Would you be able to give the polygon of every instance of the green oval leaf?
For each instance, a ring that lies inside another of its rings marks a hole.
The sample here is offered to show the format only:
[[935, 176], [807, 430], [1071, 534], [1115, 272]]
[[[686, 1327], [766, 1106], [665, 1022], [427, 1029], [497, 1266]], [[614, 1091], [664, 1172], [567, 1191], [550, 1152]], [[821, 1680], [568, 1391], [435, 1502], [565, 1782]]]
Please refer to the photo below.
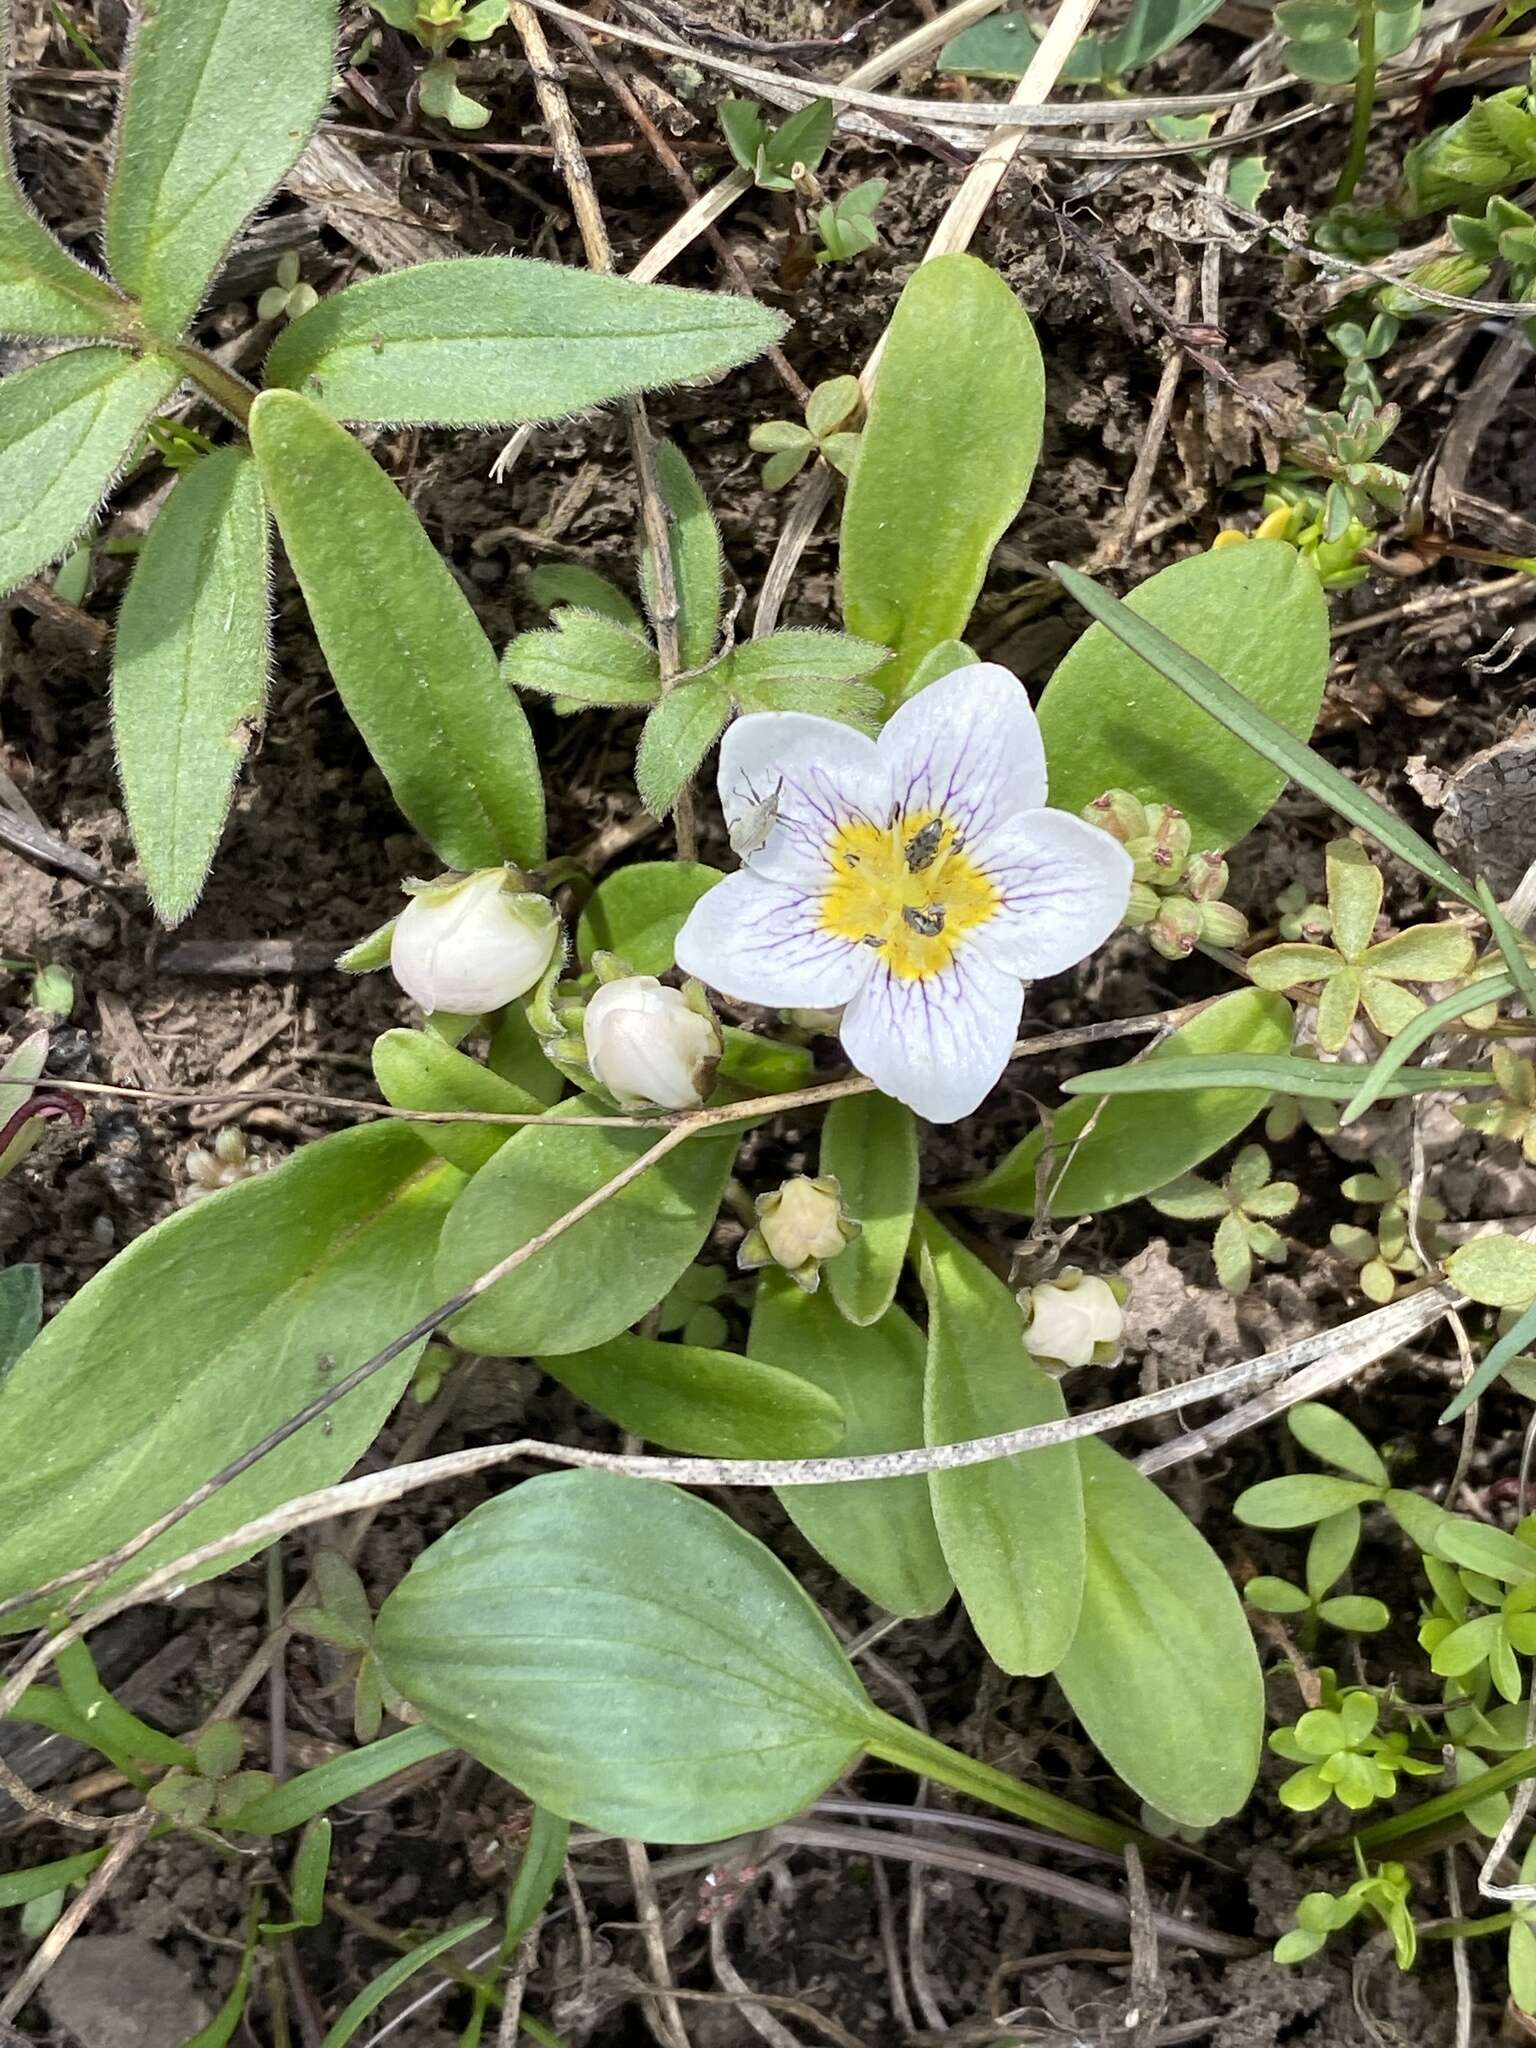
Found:
[[432, 1725], [556, 1814], [630, 1838], [671, 1842], [712, 1841], [772, 1824], [799, 1810], [831, 1784], [858, 1753], [875, 1715], [839, 1645], [807, 1596], [772, 1554], [716, 1508], [669, 1487], [596, 1471], [536, 1477], [480, 1507], [424, 1553], [379, 1611], [375, 1643], [388, 1679]]
[[718, 870], [697, 862], [641, 862], [616, 871], [601, 883], [582, 913], [577, 932], [578, 956], [588, 963], [597, 949], [613, 952], [634, 972], [661, 976], [673, 968], [675, 937], [695, 904], [723, 878]]
[[0, 27], [0, 334], [41, 338], [103, 338], [119, 332], [130, 310], [111, 285], [68, 254], [43, 224], [24, 193], [14, 170], [5, 71], [9, 55], [8, 41]]
[[[547, 1105], [508, 1080], [430, 1032], [396, 1028], [381, 1035], [373, 1044], [372, 1069], [384, 1098], [394, 1107], [426, 1111], [462, 1110], [539, 1117]], [[477, 1172], [511, 1138], [517, 1126], [446, 1124], [415, 1124], [416, 1136], [468, 1175]]]
[[[948, 73], [1010, 81], [1022, 78], [1039, 46], [1040, 35], [1024, 12], [1011, 10], [989, 16], [950, 40], [941, 50], [938, 69]], [[1064, 83], [1090, 84], [1100, 82], [1105, 72], [1101, 40], [1091, 33], [1077, 39], [1060, 74]]]
[[152, 901], [163, 923], [174, 926], [190, 912], [199, 897], [228, 813], [236, 775], [264, 705], [269, 657], [269, 570], [266, 513], [254, 464], [244, 449], [229, 448], [208, 455], [180, 477], [143, 543], [120, 612], [114, 647], [112, 706], [117, 759], [129, 821]]
[[107, 257], [114, 279], [141, 304], [145, 328], [166, 342], [181, 338], [236, 231], [297, 163], [330, 95], [338, 26], [336, 0], [157, 0], [136, 13], [105, 220]]
[[[976, 1631], [992, 1660], [1008, 1672], [1038, 1674], [1055, 1669], [1075, 1637], [1083, 1597], [1085, 1560], [1084, 1513], [1076, 1447], [1068, 1444], [929, 1476], [933, 1510], [944, 1554]], [[924, 1404], [926, 1443], [945, 1444], [1060, 1420], [1066, 1411], [1059, 1385], [1032, 1362], [1024, 1346], [1021, 1311], [1012, 1294], [988, 1269], [930, 1222], [925, 1224], [920, 1274], [930, 1309]]]
[[876, 1091], [834, 1100], [827, 1114], [821, 1140], [820, 1171], [839, 1180], [845, 1210], [862, 1225], [860, 1234], [823, 1272], [833, 1300], [849, 1322], [864, 1327], [878, 1322], [893, 1301], [910, 1240], [919, 1181], [919, 1150], [915, 1120], [908, 1109]]
[[[593, 1347], [626, 1330], [660, 1300], [697, 1255], [714, 1222], [740, 1136], [731, 1134], [693, 1138], [521, 1266], [453, 1321], [454, 1340], [471, 1349], [502, 1356], [560, 1355]], [[557, 1111], [544, 1125], [526, 1127], [506, 1142], [465, 1191], [445, 1230], [436, 1276], [443, 1296], [458, 1291], [607, 1183], [657, 1142], [654, 1130], [560, 1128]], [[571, 1114], [591, 1106], [580, 1097], [571, 1100]]]
[[843, 1416], [835, 1399], [803, 1377], [730, 1352], [622, 1334], [597, 1347], [538, 1360], [540, 1365], [585, 1403], [637, 1435], [673, 1450], [704, 1456], [752, 1458], [794, 1458], [820, 1455], [838, 1448], [843, 1439]]
[[508, 685], [535, 690], [566, 701], [569, 710], [583, 706], [651, 705], [662, 692], [656, 652], [640, 632], [598, 612], [565, 606], [556, 612], [550, 627], [520, 634], [508, 645], [502, 658], [502, 674]]
[[1076, 1716], [1118, 1775], [1154, 1808], [1187, 1826], [1208, 1826], [1239, 1811], [1257, 1778], [1264, 1724], [1264, 1686], [1247, 1619], [1221, 1560], [1174, 1503], [1128, 1461], [1095, 1439], [1079, 1444], [1088, 1534], [1088, 1564], [1080, 1627], [1056, 1675]]
[[753, 299], [645, 283], [521, 257], [483, 256], [425, 264], [362, 281], [322, 301], [291, 324], [275, 342], [266, 364], [267, 385], [302, 389], [338, 420], [486, 426], [549, 420], [619, 397], [711, 375], [750, 361], [779, 339], [786, 322]]
[[936, 642], [961, 638], [997, 542], [1025, 501], [1039, 451], [1044, 413], [1044, 371], [1034, 329], [1010, 286], [977, 258], [955, 253], [920, 265], [905, 286], [889, 328], [841, 522], [840, 563], [845, 621], [852, 634], [895, 650], [895, 657], [874, 679], [892, 706], [908, 693], [914, 668]]
[[1370, 1440], [1347, 1418], [1323, 1404], [1306, 1401], [1290, 1411], [1287, 1420], [1292, 1434], [1313, 1456], [1380, 1490], [1389, 1486], [1388, 1470]]
[[[1064, 1160], [1092, 1119], [1064, 1172], [1053, 1169], [1045, 1185], [1054, 1188], [1049, 1212], [1059, 1217], [1095, 1213], [1145, 1195], [1200, 1163], [1244, 1130], [1268, 1105], [1270, 1086], [1241, 1089], [1216, 1087], [1201, 1090], [1182, 1101], [1175, 1116], [1155, 1096], [1115, 1098], [1094, 1117], [1097, 1102], [1076, 1100], [1054, 1118], [1049, 1134], [1043, 1125], [1028, 1135], [990, 1175], [958, 1192], [964, 1201], [1014, 1214], [1035, 1214], [1037, 1166], [1048, 1141], [1055, 1159]], [[1292, 1012], [1283, 998], [1271, 993], [1243, 988], [1213, 1004], [1148, 1054], [1142, 1065], [1220, 1054], [1277, 1054], [1291, 1044]]]
[[1504, 1530], [1452, 1516], [1440, 1525], [1435, 1535], [1435, 1550], [1447, 1560], [1459, 1566], [1505, 1583], [1520, 1584], [1536, 1576], [1536, 1548]]
[[[250, 1178], [165, 1219], [114, 1259], [47, 1325], [0, 1389], [0, 1438], [28, 1449], [0, 1469], [0, 1598], [96, 1557], [136, 1533], [411, 1324], [433, 1304], [432, 1258], [442, 1221], [463, 1180], [399, 1126], [371, 1126], [312, 1142], [277, 1170]], [[283, 1501], [340, 1479], [371, 1442], [411, 1373], [417, 1346], [236, 1479], [134, 1559], [110, 1585], [130, 1582], [170, 1557], [217, 1538]], [[227, 1558], [191, 1577], [231, 1567]]]
[[[841, 1452], [851, 1456], [914, 1448], [922, 1442], [922, 1399], [926, 1344], [920, 1329], [901, 1309], [892, 1307], [876, 1325], [849, 1328], [824, 1288], [807, 1295], [785, 1277], [765, 1274], [759, 1282], [749, 1342], [750, 1353], [825, 1390], [840, 1405], [845, 1426]], [[777, 1489], [780, 1501], [807, 1541], [862, 1593], [892, 1613], [914, 1617], [938, 1612], [954, 1590], [938, 1539], [926, 1477], [914, 1474], [847, 1484], [801, 1485]]]
[[498, 673], [493, 651], [461, 590], [396, 487], [354, 438], [305, 399], [288, 392], [267, 392], [253, 406], [249, 432], [264, 486], [337, 688], [405, 815], [448, 867], [469, 870], [509, 860], [526, 868], [541, 864], [545, 851], [542, 783], [526, 716]]
[[133, 454], [144, 425], [181, 382], [181, 371], [167, 360], [106, 347], [72, 350], [5, 378], [0, 385], [0, 596], [66, 552], [90, 523], [111, 486]]
[[1381, 1486], [1319, 1473], [1301, 1473], [1259, 1483], [1240, 1494], [1232, 1511], [1246, 1526], [1272, 1529], [1303, 1528], [1348, 1509], [1382, 1498]]
[[1445, 1261], [1447, 1273], [1457, 1287], [1479, 1303], [1499, 1309], [1523, 1308], [1536, 1297], [1536, 1245], [1500, 1233], [1474, 1239], [1453, 1251]]
[[[1088, 627], [1058, 666], [1039, 703], [1039, 717], [1049, 765], [1052, 803], [1075, 813], [1111, 786], [1124, 788], [1146, 800], [1170, 803], [1186, 814], [1196, 848], [1226, 849], [1246, 834], [1271, 807], [1285, 786], [1286, 775], [1227, 730], [1100, 623]], [[1328, 662], [1328, 607], [1316, 573], [1284, 542], [1249, 542], [1179, 561], [1138, 586], [1125, 601], [1130, 612], [1160, 628], [1304, 741], [1319, 711]]]

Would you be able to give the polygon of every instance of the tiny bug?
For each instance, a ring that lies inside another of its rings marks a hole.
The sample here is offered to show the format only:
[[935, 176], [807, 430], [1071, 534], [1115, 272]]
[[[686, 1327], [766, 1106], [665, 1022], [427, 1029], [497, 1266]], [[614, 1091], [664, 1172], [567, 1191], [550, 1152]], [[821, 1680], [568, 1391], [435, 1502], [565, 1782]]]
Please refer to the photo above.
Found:
[[782, 776], [773, 791], [766, 798], [758, 798], [750, 783], [745, 786], [752, 802], [729, 829], [729, 842], [732, 849], [743, 863], [763, 848], [777, 821], [783, 782]]

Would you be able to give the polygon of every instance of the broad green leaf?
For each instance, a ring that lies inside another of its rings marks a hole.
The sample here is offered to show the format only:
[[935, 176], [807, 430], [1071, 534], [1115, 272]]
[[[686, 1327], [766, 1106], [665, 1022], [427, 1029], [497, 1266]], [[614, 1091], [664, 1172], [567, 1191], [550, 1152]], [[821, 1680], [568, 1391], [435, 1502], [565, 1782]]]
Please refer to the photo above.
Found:
[[[1479, 909], [1474, 888], [1411, 827], [1296, 736], [1284, 717], [1232, 684], [1205, 660], [1131, 605], [1122, 604], [1090, 579], [1065, 564], [1052, 563], [1052, 573], [1097, 622], [1109, 627], [1124, 649], [1214, 719], [1220, 727], [1282, 772], [1275, 793], [1293, 778], [1341, 816], [1362, 829], [1449, 894]], [[1245, 556], [1250, 548], [1282, 547], [1286, 544], [1253, 542], [1215, 555]], [[1227, 768], [1229, 755], [1218, 749], [1215, 759]], [[1185, 631], [1182, 620], [1171, 620], [1180, 634]], [[1140, 705], [1156, 701], [1139, 695]], [[1165, 716], [1159, 701], [1157, 718]], [[1070, 725], [1063, 737], [1071, 741]]]
[[525, 1004], [513, 1003], [499, 1013], [486, 1055], [489, 1069], [548, 1108], [560, 1100], [566, 1091], [565, 1077], [550, 1063], [528, 1018]]
[[1307, 1592], [1286, 1580], [1264, 1576], [1256, 1576], [1248, 1581], [1242, 1591], [1247, 1604], [1267, 1613], [1285, 1614], [1306, 1612], [1312, 1604]]
[[[1022, 78], [1039, 46], [1040, 34], [1024, 12], [1010, 10], [989, 16], [947, 42], [940, 53], [939, 68], [942, 72], [1011, 81]], [[1090, 33], [1077, 39], [1061, 75], [1063, 83], [1090, 84], [1099, 82], [1104, 74], [1102, 42]]]
[[[691, 467], [675, 445], [661, 440], [654, 449], [657, 479], [668, 528], [677, 614], [678, 648], [684, 673], [704, 666], [713, 656], [719, 634], [723, 584], [723, 553], [718, 525]], [[659, 593], [654, 556], [647, 540], [642, 546], [639, 565], [641, 588], [654, 625], [658, 613]]]
[[[750, 1096], [780, 1093], [808, 1086], [814, 1078], [815, 1060], [809, 1048], [779, 1041], [726, 1024], [723, 1028], [725, 1047], [717, 1079]], [[740, 1093], [724, 1100], [741, 1100]]]
[[1305, 1527], [1381, 1497], [1382, 1486], [1309, 1471], [1261, 1482], [1239, 1495], [1232, 1512], [1248, 1527], [1283, 1529]]
[[[52, 1319], [0, 1388], [0, 1439], [29, 1446], [27, 1457], [0, 1470], [0, 1596], [14, 1593], [106, 1552], [170, 1508], [416, 1320], [434, 1302], [432, 1260], [442, 1221], [463, 1179], [400, 1126], [372, 1126], [314, 1141], [273, 1172], [247, 1179], [161, 1222], [117, 1256]], [[269, 1454], [140, 1554], [111, 1584], [125, 1584], [163, 1561], [218, 1537], [292, 1496], [339, 1480], [371, 1442], [413, 1369], [417, 1346]]]
[[919, 1150], [915, 1120], [908, 1109], [876, 1091], [836, 1099], [829, 1108], [822, 1132], [819, 1169], [838, 1179], [846, 1212], [861, 1224], [861, 1234], [824, 1269], [823, 1278], [836, 1305], [849, 1322], [865, 1328], [878, 1322], [893, 1301], [910, 1240], [919, 1181]]
[[[893, 1306], [876, 1325], [849, 1327], [824, 1288], [807, 1295], [784, 1276], [764, 1274], [759, 1282], [749, 1344], [753, 1356], [802, 1377], [835, 1398], [846, 1421], [840, 1454], [852, 1457], [921, 1445], [925, 1341], [912, 1319]], [[910, 1617], [937, 1613], [954, 1589], [936, 1531], [926, 1477], [914, 1474], [859, 1482], [801, 1485], [777, 1489], [780, 1501], [805, 1539], [865, 1596], [894, 1613]]]
[[557, 612], [551, 627], [520, 634], [509, 643], [501, 662], [505, 683], [570, 700], [572, 708], [584, 705], [652, 705], [660, 695], [661, 685], [656, 652], [642, 634], [596, 612], [567, 606]]
[[[1187, 816], [1196, 849], [1224, 849], [1243, 837], [1276, 802], [1287, 776], [1227, 730], [1101, 624], [1093, 624], [1057, 666], [1039, 704], [1040, 721], [1049, 765], [1052, 803], [1076, 813], [1109, 787], [1125, 788], [1147, 801], [1170, 802]], [[1318, 577], [1291, 546], [1280, 542], [1250, 542], [1183, 560], [1149, 578], [1128, 596], [1127, 610], [1161, 628], [1304, 741], [1317, 718], [1328, 665], [1328, 610]]]
[[791, 1458], [820, 1455], [840, 1447], [844, 1420], [836, 1400], [797, 1375], [734, 1353], [622, 1334], [597, 1347], [536, 1361], [583, 1402], [637, 1435], [673, 1450], [704, 1456], [755, 1458]]
[[0, 596], [65, 553], [95, 516], [106, 494], [133, 454], [144, 425], [182, 381], [182, 371], [167, 359], [103, 347], [69, 351], [5, 378], [0, 385]]
[[9, 53], [5, 14], [0, 13], [0, 333], [12, 336], [71, 339], [105, 338], [119, 332], [132, 314], [110, 284], [67, 253], [45, 227], [22, 190], [14, 168], [4, 70]]
[[1379, 1489], [1389, 1485], [1389, 1473], [1380, 1456], [1367, 1437], [1350, 1420], [1322, 1403], [1308, 1402], [1297, 1405], [1288, 1415], [1288, 1425], [1295, 1439], [1316, 1458]]
[[937, 642], [961, 637], [985, 576], [993, 548], [1024, 503], [1040, 448], [1045, 374], [1033, 327], [1010, 287], [979, 259], [954, 253], [920, 265], [906, 284], [890, 325], [841, 523], [840, 562], [845, 621], [853, 634], [896, 651], [878, 681], [891, 706], [908, 694], [914, 668]]
[[722, 879], [719, 871], [699, 862], [642, 862], [618, 870], [601, 883], [582, 913], [577, 932], [577, 949], [582, 962], [589, 962], [597, 949], [616, 953], [635, 973], [663, 975], [673, 968], [675, 937], [695, 904]]
[[321, 2048], [343, 2048], [356, 2039], [360, 2027], [398, 1989], [427, 1965], [491, 1924], [489, 1916], [479, 1916], [426, 1938], [372, 1979], [349, 2003], [322, 2041]]
[[0, 1384], [5, 1379], [19, 1358], [37, 1335], [42, 1316], [41, 1268], [34, 1264], [17, 1264], [0, 1271]]
[[[698, 1254], [715, 1220], [740, 1136], [711, 1134], [691, 1139], [519, 1267], [452, 1322], [451, 1335], [464, 1347], [500, 1356], [561, 1355], [590, 1348], [628, 1329], [659, 1302]], [[444, 1233], [436, 1276], [441, 1298], [454, 1293], [601, 1189], [657, 1142], [654, 1130], [561, 1128], [556, 1111], [546, 1123], [519, 1130], [478, 1174], [457, 1203]], [[577, 1096], [570, 1111], [591, 1106]]]
[[[1083, 1598], [1085, 1550], [1083, 1504], [1076, 1446], [1070, 1444], [929, 1475], [933, 1509], [944, 1555], [975, 1629], [990, 1657], [1007, 1672], [1038, 1674], [1055, 1669], [1073, 1641]], [[1059, 1384], [1033, 1363], [1024, 1347], [1022, 1314], [1012, 1294], [984, 1265], [930, 1222], [922, 1228], [921, 1278], [929, 1309], [928, 1356], [924, 1398], [925, 1442], [945, 1444], [1060, 1420], [1066, 1411]]]
[[567, 605], [599, 614], [628, 629], [644, 632], [643, 616], [627, 595], [605, 576], [575, 563], [542, 564], [528, 575], [526, 587], [531, 600], [548, 611]]
[[[1209, 1089], [1269, 1089], [1299, 1098], [1351, 1102], [1361, 1090], [1363, 1077], [1376, 1075], [1376, 1066], [1359, 1063], [1327, 1062], [1284, 1054], [1235, 1054], [1182, 1059], [1172, 1064], [1149, 1060], [1074, 1076], [1062, 1083], [1063, 1093], [1094, 1098], [1179, 1093]], [[1394, 1099], [1426, 1093], [1496, 1087], [1495, 1077], [1486, 1070], [1398, 1067], [1372, 1095], [1372, 1099]], [[1484, 996], [1469, 999], [1463, 1008], [1474, 1007]]]
[[[734, 650], [730, 663], [731, 687], [746, 708], [791, 708], [781, 702], [759, 706], [754, 700], [765, 688], [795, 682], [811, 685], [850, 681], [873, 673], [888, 659], [888, 649], [846, 634], [814, 629], [782, 630], [745, 642]], [[815, 710], [814, 697], [809, 695], [801, 708]]]
[[279, 1785], [255, 1801], [242, 1806], [226, 1825], [237, 1832], [264, 1835], [287, 1833], [380, 1784], [452, 1749], [452, 1742], [432, 1728], [415, 1725], [338, 1756]]
[[1465, 1569], [1505, 1583], [1520, 1584], [1536, 1576], [1536, 1548], [1502, 1529], [1452, 1516], [1437, 1531], [1435, 1545], [1437, 1552], [1447, 1560]]
[[[423, 1111], [466, 1110], [509, 1115], [541, 1116], [546, 1104], [433, 1033], [399, 1028], [385, 1032], [373, 1043], [372, 1060], [375, 1078], [386, 1100], [395, 1107]], [[422, 1123], [411, 1127], [420, 1139], [466, 1174], [474, 1174], [509, 1140], [517, 1126]]]
[[1097, 1439], [1079, 1444], [1088, 1534], [1088, 1562], [1080, 1627], [1056, 1678], [1092, 1741], [1123, 1780], [1155, 1809], [1188, 1826], [1206, 1827], [1239, 1811], [1257, 1778], [1264, 1727], [1264, 1687], [1249, 1625], [1222, 1561], [1177, 1506], [1129, 1462]]
[[141, 304], [145, 328], [163, 342], [183, 335], [235, 234], [299, 159], [330, 95], [338, 29], [336, 0], [157, 0], [136, 13], [106, 212], [106, 253], [114, 279]]
[[244, 449], [228, 448], [207, 456], [179, 478], [138, 555], [119, 615], [114, 654], [112, 704], [117, 760], [130, 825], [152, 901], [163, 924], [176, 925], [192, 910], [202, 890], [228, 812], [235, 778], [264, 704], [269, 660], [269, 563], [266, 513], [254, 464]]
[[706, 755], [725, 726], [731, 711], [729, 694], [712, 673], [675, 686], [648, 714], [635, 761], [636, 786], [647, 810], [660, 819], [668, 814], [698, 771]]
[[1523, 1308], [1536, 1297], [1536, 1244], [1500, 1234], [1494, 1234], [1472, 1240], [1456, 1249], [1446, 1258], [1446, 1269], [1453, 1283], [1471, 1298], [1487, 1306], [1502, 1309]]
[[627, 1837], [672, 1842], [713, 1841], [773, 1824], [804, 1807], [836, 1779], [859, 1751], [876, 1716], [839, 1645], [811, 1601], [771, 1553], [715, 1507], [670, 1487], [590, 1470], [534, 1477], [476, 1510], [422, 1554], [379, 1611], [375, 1644], [389, 1680], [432, 1725], [555, 1814]]
[[396, 487], [354, 438], [301, 396], [268, 391], [253, 406], [249, 432], [268, 497], [338, 691], [405, 815], [449, 868], [470, 870], [507, 860], [531, 868], [544, 858], [543, 791], [532, 740], [522, 708], [498, 673], [493, 651], [463, 593]]
[[362, 281], [323, 300], [282, 332], [267, 358], [266, 383], [304, 391], [335, 418], [358, 422], [495, 425], [555, 419], [621, 396], [719, 373], [753, 359], [782, 335], [784, 319], [752, 299], [634, 281], [521, 257], [483, 256], [423, 264]]
[[[1035, 1214], [1037, 1169], [1043, 1150], [1051, 1146], [1050, 1213], [1058, 1217], [1095, 1213], [1150, 1193], [1201, 1162], [1243, 1131], [1266, 1108], [1273, 1084], [1249, 1088], [1205, 1087], [1181, 1101], [1176, 1116], [1155, 1095], [1107, 1101], [1076, 1100], [1056, 1116], [1048, 1133], [1044, 1125], [1029, 1134], [991, 1173], [962, 1191], [964, 1201], [1014, 1214]], [[1292, 1015], [1289, 1005], [1277, 994], [1250, 989], [1234, 991], [1197, 1015], [1147, 1055], [1141, 1066], [1220, 1054], [1279, 1054], [1291, 1043]]]

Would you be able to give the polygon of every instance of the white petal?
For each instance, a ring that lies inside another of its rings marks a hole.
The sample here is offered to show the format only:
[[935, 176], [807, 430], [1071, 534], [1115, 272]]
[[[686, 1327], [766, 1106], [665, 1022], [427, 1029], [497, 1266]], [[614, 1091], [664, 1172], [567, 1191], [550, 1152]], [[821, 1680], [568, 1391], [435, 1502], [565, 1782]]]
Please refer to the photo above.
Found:
[[1065, 971], [1101, 946], [1116, 928], [1128, 902], [1133, 865], [1123, 846], [1108, 833], [1064, 812], [1039, 809], [970, 842], [969, 855], [1002, 893], [1001, 909], [968, 939], [999, 967], [1027, 981]]
[[835, 721], [801, 713], [757, 713], [738, 718], [728, 729], [720, 750], [718, 788], [727, 825], [731, 830], [770, 800], [776, 800], [777, 814], [764, 845], [744, 856], [756, 873], [782, 881], [811, 885], [824, 878], [826, 842], [849, 816], [884, 822], [889, 806], [889, 786], [873, 740]]
[[872, 951], [827, 933], [821, 926], [817, 899], [785, 884], [745, 871], [727, 877], [695, 904], [677, 938], [674, 957], [680, 969], [721, 992], [748, 1001], [777, 1007], [818, 1008], [841, 1005], [855, 995], [875, 964]]
[[877, 744], [881, 761], [892, 779], [894, 798], [905, 811], [939, 809], [968, 839], [994, 828], [1019, 811], [1036, 809], [1046, 801], [1046, 764], [1038, 724], [1024, 687], [1008, 670], [991, 663], [961, 668], [927, 686], [897, 710], [882, 731]]
[[896, 977], [877, 959], [875, 971], [845, 1012], [840, 1029], [841, 1042], [854, 1065], [886, 1093], [935, 1123], [955, 1122], [974, 1111], [1003, 1072], [1017, 1037], [1022, 1005], [1022, 984], [966, 945], [943, 973], [921, 979]]

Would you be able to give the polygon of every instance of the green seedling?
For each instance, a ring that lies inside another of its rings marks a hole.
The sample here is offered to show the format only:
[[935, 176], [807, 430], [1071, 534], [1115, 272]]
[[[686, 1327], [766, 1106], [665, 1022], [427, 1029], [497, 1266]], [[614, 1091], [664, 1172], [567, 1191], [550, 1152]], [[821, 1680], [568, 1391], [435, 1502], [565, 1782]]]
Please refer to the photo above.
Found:
[[1216, 1221], [1214, 1252], [1218, 1280], [1227, 1293], [1242, 1294], [1251, 1282], [1255, 1257], [1271, 1264], [1282, 1264], [1287, 1256], [1286, 1242], [1273, 1225], [1293, 1213], [1301, 1194], [1294, 1182], [1272, 1180], [1269, 1156], [1260, 1145], [1248, 1145], [1241, 1150], [1220, 1185], [1190, 1173], [1148, 1197], [1160, 1214], [1182, 1221]]

